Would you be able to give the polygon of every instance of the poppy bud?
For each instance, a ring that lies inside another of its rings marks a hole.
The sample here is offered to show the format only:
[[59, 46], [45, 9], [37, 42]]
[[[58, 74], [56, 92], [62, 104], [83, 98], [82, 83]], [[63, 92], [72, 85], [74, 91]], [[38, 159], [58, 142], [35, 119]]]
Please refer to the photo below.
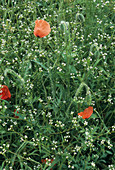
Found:
[[90, 52], [92, 53], [97, 57], [101, 56], [100, 55], [99, 48], [97, 45], [98, 44], [92, 44], [90, 48]]
[[75, 17], [77, 21], [81, 22], [85, 22], [85, 19], [83, 15], [79, 13], [77, 13]]
[[60, 24], [60, 28], [65, 34], [69, 28], [69, 22], [61, 21]]

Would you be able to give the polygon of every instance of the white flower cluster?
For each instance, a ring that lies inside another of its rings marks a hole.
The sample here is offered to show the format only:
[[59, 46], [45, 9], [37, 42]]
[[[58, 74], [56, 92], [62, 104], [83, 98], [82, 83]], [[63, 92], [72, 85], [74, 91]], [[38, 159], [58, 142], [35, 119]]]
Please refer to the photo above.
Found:
[[60, 121], [56, 120], [55, 126], [58, 127], [59, 127], [63, 128], [64, 126], [64, 124]]

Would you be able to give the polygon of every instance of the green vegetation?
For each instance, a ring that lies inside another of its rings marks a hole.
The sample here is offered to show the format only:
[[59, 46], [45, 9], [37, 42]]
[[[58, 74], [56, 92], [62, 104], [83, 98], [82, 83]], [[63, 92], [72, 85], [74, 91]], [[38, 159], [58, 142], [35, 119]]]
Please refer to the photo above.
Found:
[[[114, 131], [115, 127], [114, 122], [114, 108], [113, 104], [114, 84], [114, 29], [115, 23], [114, 4], [113, 0], [57, 0], [19, 0], [1, 0], [0, 5], [0, 85], [7, 85], [11, 94], [11, 98], [9, 101], [0, 99], [0, 170], [39, 170], [52, 169], [65, 170], [69, 169], [82, 170], [114, 170]], [[33, 33], [36, 19], [41, 19], [47, 21], [51, 27], [51, 31], [49, 35], [43, 38], [35, 37]], [[93, 106], [93, 114], [87, 119], [83, 119], [77, 115], [90, 106]], [[19, 116], [19, 118], [14, 117], [15, 110], [15, 116]]]

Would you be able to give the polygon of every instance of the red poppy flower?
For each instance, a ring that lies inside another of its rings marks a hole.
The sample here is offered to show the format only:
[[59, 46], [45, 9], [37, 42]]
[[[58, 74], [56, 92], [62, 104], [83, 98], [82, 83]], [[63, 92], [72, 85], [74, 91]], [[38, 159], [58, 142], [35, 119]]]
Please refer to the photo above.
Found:
[[0, 90], [0, 95], [1, 97], [0, 98], [4, 100], [10, 100], [11, 98], [11, 94], [7, 86], [6, 85], [2, 85], [2, 88]]
[[43, 20], [38, 20], [38, 18], [35, 22], [34, 34], [37, 38], [39, 36], [41, 38], [47, 36], [51, 31], [50, 24], [47, 22]]
[[[47, 161], [49, 161], [49, 158], [48, 160], [44, 159], [42, 159], [41, 162], [46, 164]], [[52, 163], [54, 160], [55, 159], [51, 159], [50, 162]], [[56, 165], [57, 164], [53, 165], [56, 166]], [[52, 168], [50, 169], [52, 170]]]
[[41, 161], [42, 163], [46, 163], [46, 159], [42, 159]]
[[82, 116], [83, 119], [89, 118], [91, 116], [93, 112], [93, 107], [90, 106], [87, 108], [82, 112], [78, 113], [79, 116]]
[[[14, 117], [15, 118], [19, 118], [19, 116], [17, 116], [14, 114], [13, 113]], [[14, 111], [15, 114], [16, 110], [16, 108]], [[18, 110], [17, 113], [18, 115]]]

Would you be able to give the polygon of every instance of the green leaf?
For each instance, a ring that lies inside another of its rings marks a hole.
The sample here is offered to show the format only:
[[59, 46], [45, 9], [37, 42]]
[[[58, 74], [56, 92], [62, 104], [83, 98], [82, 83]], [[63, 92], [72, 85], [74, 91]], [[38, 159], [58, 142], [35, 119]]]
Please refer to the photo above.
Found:
[[47, 70], [49, 69], [40, 62], [35, 60], [30, 60], [36, 63], [46, 70]]
[[105, 152], [112, 155], [113, 153], [110, 151], [105, 150], [107, 151]]

